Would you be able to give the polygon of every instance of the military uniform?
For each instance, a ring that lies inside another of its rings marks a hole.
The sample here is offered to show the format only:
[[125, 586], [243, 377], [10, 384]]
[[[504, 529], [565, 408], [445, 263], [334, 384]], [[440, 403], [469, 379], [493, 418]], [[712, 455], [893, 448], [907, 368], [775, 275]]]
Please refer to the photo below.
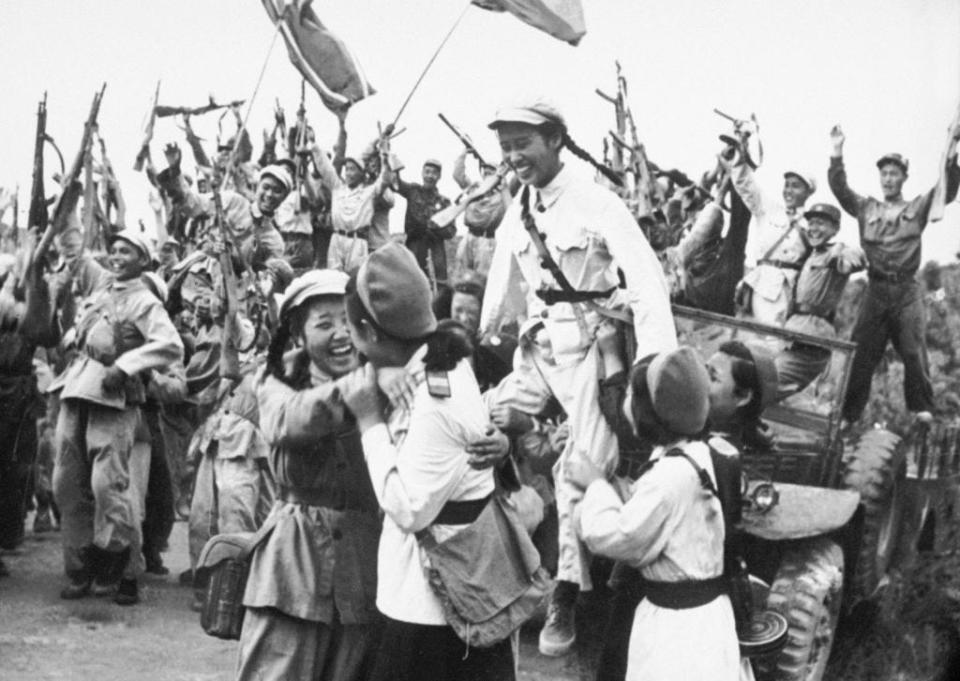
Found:
[[[68, 576], [83, 579], [90, 569], [90, 552], [96, 550], [115, 556], [141, 544], [141, 531], [132, 504], [128, 463], [145, 393], [140, 373], [182, 362], [183, 348], [178, 333], [158, 300], [139, 279], [112, 282], [85, 304], [77, 324], [78, 357], [51, 386], [51, 391], [60, 390], [61, 407], [57, 424], [57, 456], [53, 483], [56, 500], [61, 510], [65, 566]], [[107, 367], [117, 367], [127, 375], [119, 391], [107, 391], [102, 384]], [[143, 563], [137, 551], [125, 568], [126, 576], [136, 576]]]
[[[868, 401], [874, 369], [882, 358], [888, 342], [892, 341], [904, 364], [904, 389], [907, 408], [911, 411], [932, 411], [934, 407], [924, 332], [926, 323], [922, 288], [916, 278], [921, 259], [921, 237], [927, 221], [935, 190], [931, 190], [908, 201], [902, 199], [891, 202], [860, 196], [848, 186], [842, 157], [831, 157], [828, 176], [831, 189], [845, 211], [858, 220], [860, 239], [868, 264], [868, 288], [852, 336], [857, 346], [843, 410], [844, 418], [851, 422], [859, 419]], [[946, 202], [954, 201], [960, 182], [960, 169], [953, 156], [948, 171]], [[880, 158], [878, 165], [895, 157], [905, 169], [902, 156]]]
[[[521, 329], [521, 353], [514, 371], [488, 397], [491, 404], [504, 404], [530, 414], [538, 414], [554, 396], [569, 416], [571, 435], [555, 470], [561, 536], [558, 578], [590, 588], [589, 575], [568, 517], [575, 495], [561, 470], [568, 456], [585, 455], [607, 470], [616, 459], [617, 439], [599, 409], [598, 352], [593, 338], [603, 317], [595, 308], [579, 303], [557, 302], [549, 304], [536, 293], [543, 289], [558, 290], [559, 286], [541, 265], [539, 255], [524, 227], [521, 214], [525, 189], [509, 208], [501, 225], [484, 299], [480, 325], [481, 335], [496, 334], [504, 317], [521, 312], [527, 318]], [[633, 314], [637, 358], [676, 347], [676, 333], [669, 304], [669, 293], [659, 261], [628, 210], [616, 195], [588, 179], [578, 177], [565, 166], [548, 185], [536, 191], [538, 198], [531, 197], [537, 229], [546, 236], [545, 244], [572, 287], [582, 291], [611, 291], [608, 297], [596, 303], [604, 308], [629, 307]], [[627, 288], [617, 288], [621, 271]]]
[[801, 233], [804, 221], [801, 208], [790, 209], [774, 203], [761, 192], [749, 164], [743, 163], [734, 167], [731, 177], [735, 189], [753, 216], [756, 266], [744, 277], [743, 284], [752, 290], [750, 315], [759, 322], [780, 326], [785, 322], [788, 315], [794, 285], [807, 249]]

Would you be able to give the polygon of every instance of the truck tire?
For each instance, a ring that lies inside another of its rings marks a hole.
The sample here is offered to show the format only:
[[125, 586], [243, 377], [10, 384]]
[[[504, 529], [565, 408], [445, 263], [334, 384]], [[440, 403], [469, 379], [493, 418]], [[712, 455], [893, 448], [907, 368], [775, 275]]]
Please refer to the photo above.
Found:
[[799, 544], [785, 552], [768, 596], [767, 607], [777, 611], [787, 619], [789, 629], [787, 645], [774, 657], [756, 660], [763, 677], [783, 681], [821, 681], [832, 649], [843, 598], [843, 553], [839, 545], [823, 536]]
[[886, 573], [896, 549], [903, 517], [906, 464], [901, 452], [899, 436], [883, 429], [872, 429], [863, 433], [849, 452], [844, 452], [844, 487], [860, 493], [863, 510], [863, 527], [856, 564], [852, 569], [851, 589], [853, 598], [859, 601], [872, 596]]

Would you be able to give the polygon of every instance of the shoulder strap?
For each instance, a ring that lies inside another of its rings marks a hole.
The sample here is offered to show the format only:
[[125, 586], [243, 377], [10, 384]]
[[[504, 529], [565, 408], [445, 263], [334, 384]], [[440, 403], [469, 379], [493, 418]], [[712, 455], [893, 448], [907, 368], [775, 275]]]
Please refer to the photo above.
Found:
[[769, 260], [780, 246], [786, 239], [796, 228], [798, 223], [798, 218], [790, 221], [789, 227], [785, 230], [775, 242], [764, 254], [757, 262], [759, 264], [766, 260]]
[[575, 293], [576, 291], [569, 282], [547, 248], [543, 237], [538, 230], [536, 224], [529, 207], [530, 192], [529, 185], [525, 185], [522, 191], [521, 200], [521, 220], [537, 252], [542, 266], [549, 271], [562, 290], [568, 293]]
[[[530, 192], [529, 185], [525, 185], [521, 194], [521, 220], [537, 252], [542, 267], [549, 271], [558, 285], [564, 292], [577, 297], [581, 292], [574, 289], [552, 256], [544, 241], [544, 237], [537, 228], [534, 217], [530, 211]], [[599, 305], [592, 299], [586, 298], [580, 301], [598, 313], [606, 317], [619, 320], [628, 324], [633, 324], [632, 312], [610, 309]], [[607, 293], [612, 293], [614, 289], [612, 289]]]
[[703, 489], [709, 492], [719, 499], [721, 498], [708, 472], [700, 466], [694, 459], [680, 448], [673, 448], [666, 453], [665, 456], [674, 457], [681, 457], [687, 460], [697, 473], [700, 482]]

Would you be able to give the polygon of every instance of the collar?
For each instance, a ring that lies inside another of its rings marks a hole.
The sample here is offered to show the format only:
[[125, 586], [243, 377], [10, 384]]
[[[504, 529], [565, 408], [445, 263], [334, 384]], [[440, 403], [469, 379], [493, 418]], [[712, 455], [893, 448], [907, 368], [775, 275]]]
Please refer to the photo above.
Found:
[[412, 376], [418, 379], [418, 374], [422, 374], [424, 371], [423, 360], [427, 351], [427, 345], [425, 342], [415, 351], [403, 368]]
[[110, 291], [134, 291], [140, 289], [145, 289], [145, 285], [140, 277], [137, 277], [132, 279], [121, 281], [114, 279], [109, 285]]
[[311, 361], [309, 364], [309, 371], [310, 383], [313, 388], [328, 383], [333, 380], [331, 376], [319, 368]]
[[534, 188], [534, 205], [542, 206], [544, 210], [551, 208], [569, 185], [572, 179], [572, 175], [565, 163], [554, 178], [543, 188]]

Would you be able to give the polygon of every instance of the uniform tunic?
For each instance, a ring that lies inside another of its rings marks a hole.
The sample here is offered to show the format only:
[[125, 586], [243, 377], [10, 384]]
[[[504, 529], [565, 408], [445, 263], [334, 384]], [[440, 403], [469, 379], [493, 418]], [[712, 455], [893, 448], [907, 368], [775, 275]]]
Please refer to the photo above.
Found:
[[[78, 357], [51, 386], [50, 391], [60, 390], [61, 407], [56, 429], [57, 451], [53, 484], [56, 499], [62, 514], [62, 536], [67, 574], [76, 574], [85, 567], [81, 549], [92, 544], [111, 553], [137, 547], [128, 567], [128, 576], [135, 576], [140, 567], [139, 546], [142, 540], [129, 489], [130, 480], [129, 461], [141, 404], [145, 398], [144, 386], [138, 374], [182, 362], [183, 348], [179, 335], [159, 301], [138, 278], [128, 281], [112, 282], [94, 296], [81, 311], [77, 326]], [[102, 382], [106, 367], [114, 365], [128, 375], [124, 384], [116, 393], [104, 390]]]
[[735, 167], [732, 174], [733, 185], [753, 216], [755, 249], [751, 257], [756, 260], [756, 266], [742, 280], [753, 290], [752, 315], [757, 321], [775, 325], [782, 325], [788, 314], [792, 291], [801, 262], [808, 249], [802, 237], [802, 228], [805, 222], [799, 209], [788, 209], [762, 193], [751, 168], [745, 163]]
[[[597, 480], [588, 487], [576, 513], [577, 526], [588, 547], [597, 554], [623, 561], [638, 569], [646, 579], [667, 582], [710, 579], [723, 573], [724, 520], [719, 500], [701, 487], [696, 471], [684, 457], [663, 457], [668, 450], [678, 446], [699, 464], [716, 483], [709, 448], [705, 443], [682, 440], [668, 447], [658, 447], [650, 457], [658, 463], [636, 482], [629, 500], [623, 503], [613, 486], [603, 480]], [[686, 609], [662, 608], [644, 599], [637, 608], [631, 633], [627, 674], [627, 680], [734, 681], [741, 678], [742, 668], [732, 606], [727, 595], [721, 595], [705, 605]]]
[[[906, 405], [910, 411], [931, 411], [934, 407], [932, 386], [930, 381], [925, 336], [926, 317], [921, 288], [914, 279], [921, 260], [921, 237], [926, 225], [935, 190], [931, 190], [908, 201], [887, 202], [857, 194], [848, 185], [842, 157], [831, 157], [828, 178], [831, 189], [845, 211], [857, 218], [861, 243], [868, 261], [868, 288], [851, 339], [857, 344], [843, 410], [844, 419], [855, 421], [861, 416], [869, 398], [873, 372], [883, 356], [888, 342], [892, 341], [904, 364], [904, 389]], [[954, 201], [960, 182], [960, 169], [954, 158], [947, 172], [946, 202]]]
[[[490, 404], [504, 404], [530, 414], [539, 414], [554, 396], [569, 416], [570, 437], [556, 467], [558, 515], [561, 529], [558, 578], [590, 587], [585, 557], [578, 546], [568, 514], [576, 491], [564, 480], [561, 469], [569, 455], [587, 456], [606, 469], [617, 458], [617, 438], [601, 415], [598, 399], [598, 354], [593, 337], [603, 317], [588, 305], [559, 302], [548, 306], [535, 292], [541, 288], [560, 289], [548, 271], [541, 267], [538, 254], [521, 220], [522, 190], [498, 228], [497, 247], [488, 279], [480, 323], [481, 335], [496, 335], [502, 321], [512, 313], [528, 318], [521, 330], [521, 357], [513, 372], [488, 397]], [[577, 290], [604, 291], [619, 286], [618, 270], [623, 273], [626, 289], [616, 289], [608, 299], [597, 301], [603, 307], [627, 306], [633, 314], [637, 358], [676, 348], [676, 333], [669, 301], [669, 292], [659, 261], [630, 212], [616, 195], [587, 178], [579, 178], [565, 166], [545, 188], [530, 191], [531, 210], [539, 231], [546, 235], [545, 244], [570, 284]]]
[[[280, 497], [266, 522], [276, 524], [268, 539], [255, 551], [244, 597], [247, 612], [240, 643], [239, 679], [263, 680], [297, 678], [344, 680], [362, 679], [376, 645], [379, 619], [376, 607], [377, 546], [381, 529], [378, 508], [363, 458], [358, 430], [351, 416], [346, 412], [333, 379], [308, 363], [306, 355], [298, 351], [287, 365], [293, 368], [296, 389], [272, 376], [257, 378], [257, 396], [262, 430], [271, 445], [271, 464], [280, 488]], [[294, 498], [312, 503], [294, 503]]]

